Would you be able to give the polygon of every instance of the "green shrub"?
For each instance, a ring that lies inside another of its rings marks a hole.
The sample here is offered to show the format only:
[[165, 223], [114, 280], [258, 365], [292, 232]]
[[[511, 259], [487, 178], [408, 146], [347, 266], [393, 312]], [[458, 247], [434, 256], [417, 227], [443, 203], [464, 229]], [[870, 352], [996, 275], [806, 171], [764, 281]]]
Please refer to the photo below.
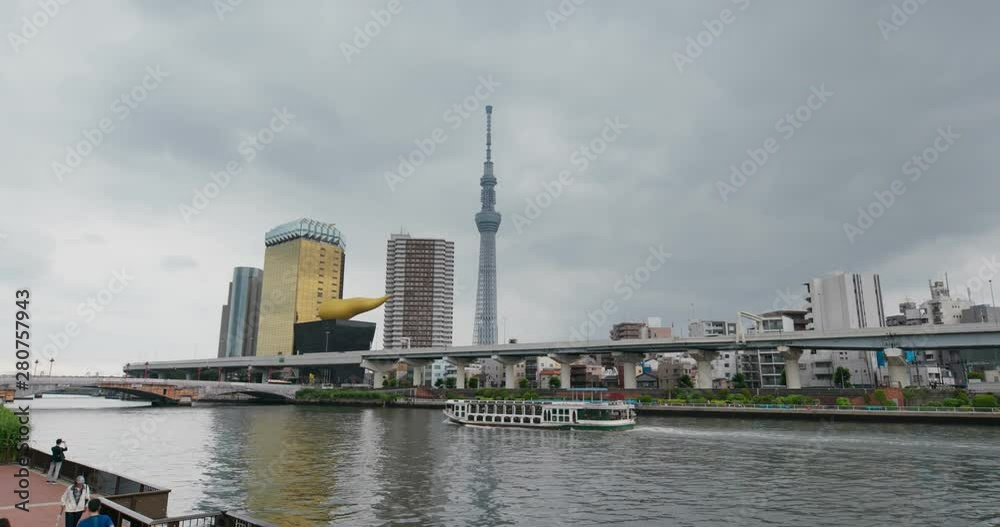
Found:
[[725, 400], [729, 398], [730, 393], [728, 389], [720, 389], [715, 392], [714, 397], [716, 399], [718, 399]]
[[852, 404], [849, 398], [843, 397], [838, 397], [836, 400], [836, 405], [839, 407], [850, 407], [853, 405]]
[[683, 404], [687, 402], [685, 399], [677, 398], [673, 398], [669, 399], [666, 399], [665, 402], [669, 404]]
[[792, 395], [788, 395], [784, 397], [784, 403], [791, 405], [801, 405], [806, 404], [804, 397], [802, 395], [794, 394]]
[[350, 389], [326, 389], [304, 388], [296, 391], [296, 399], [307, 401], [359, 400], [377, 400], [388, 401], [397, 399], [401, 395], [374, 390]]
[[638, 399], [639, 402], [643, 404], [649, 404], [653, 403], [654, 400], [652, 396], [647, 394], [642, 394]]
[[726, 400], [718, 399], [712, 399], [708, 402], [713, 405], [726, 405], [727, 401]]
[[752, 397], [751, 402], [754, 404], [772, 404], [776, 401], [773, 395], [767, 394], [761, 395], [756, 395]]
[[995, 396], [990, 394], [978, 394], [973, 397], [972, 406], [979, 408], [992, 408], [997, 406], [997, 400]]
[[744, 394], [740, 393], [731, 393], [727, 398], [728, 401], [738, 403], [742, 403], [746, 401]]
[[19, 444], [20, 430], [20, 423], [17, 417], [11, 409], [4, 407], [0, 407], [0, 449], [5, 450], [14, 448]]
[[945, 407], [958, 407], [962, 405], [962, 401], [953, 397], [949, 397], [951, 398], [946, 398], [941, 401], [941, 404]]

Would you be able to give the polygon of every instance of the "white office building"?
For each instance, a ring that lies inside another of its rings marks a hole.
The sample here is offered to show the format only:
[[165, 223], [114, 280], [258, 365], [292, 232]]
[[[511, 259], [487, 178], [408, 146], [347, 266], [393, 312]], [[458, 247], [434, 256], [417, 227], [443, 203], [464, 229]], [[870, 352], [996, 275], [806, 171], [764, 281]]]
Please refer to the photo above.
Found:
[[[872, 273], [851, 273], [837, 272], [806, 282], [806, 312], [807, 329], [826, 331], [887, 326], [879, 274]], [[878, 380], [876, 350], [866, 352], [849, 351], [805, 350], [799, 362], [802, 387], [832, 386], [834, 373], [838, 367], [845, 367], [851, 374], [850, 383], [857, 385], [867, 385], [876, 384]]]

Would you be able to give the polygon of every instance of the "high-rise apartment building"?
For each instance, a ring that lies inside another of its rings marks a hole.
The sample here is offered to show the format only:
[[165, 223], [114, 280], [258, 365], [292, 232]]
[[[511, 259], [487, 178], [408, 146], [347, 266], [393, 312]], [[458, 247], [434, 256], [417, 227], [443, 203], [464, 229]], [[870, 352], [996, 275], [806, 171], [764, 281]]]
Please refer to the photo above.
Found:
[[260, 269], [249, 267], [235, 267], [233, 274], [233, 278], [229, 285], [228, 303], [223, 307], [223, 318], [220, 342], [219, 357], [230, 357], [253, 356], [256, 352], [256, 346], [258, 330], [259, 311], [263, 273]]
[[452, 345], [454, 289], [454, 242], [441, 239], [413, 238], [406, 234], [392, 234], [387, 245], [386, 270], [386, 294], [391, 296], [385, 305], [383, 332], [385, 349], [407, 347], [443, 347]]
[[256, 356], [289, 355], [293, 353], [295, 323], [318, 321], [318, 307], [324, 300], [343, 297], [345, 246], [341, 233], [334, 225], [304, 218], [273, 228], [265, 234], [265, 255], [262, 292], [260, 303], [260, 319]]

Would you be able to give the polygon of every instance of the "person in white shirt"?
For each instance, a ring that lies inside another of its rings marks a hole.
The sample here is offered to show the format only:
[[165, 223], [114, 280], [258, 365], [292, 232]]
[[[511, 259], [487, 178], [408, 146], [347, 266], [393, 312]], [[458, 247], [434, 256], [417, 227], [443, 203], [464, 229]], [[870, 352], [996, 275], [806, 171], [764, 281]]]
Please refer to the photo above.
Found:
[[74, 485], [68, 487], [61, 498], [61, 505], [59, 515], [65, 514], [65, 523], [66, 527], [76, 527], [91, 497], [89, 486], [85, 484], [85, 478], [81, 475], [76, 478]]

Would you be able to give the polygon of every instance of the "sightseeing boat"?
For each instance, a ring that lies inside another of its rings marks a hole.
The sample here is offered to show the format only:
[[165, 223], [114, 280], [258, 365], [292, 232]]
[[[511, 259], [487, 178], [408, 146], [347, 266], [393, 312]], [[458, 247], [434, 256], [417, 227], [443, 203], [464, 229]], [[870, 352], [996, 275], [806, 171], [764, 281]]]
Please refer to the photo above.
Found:
[[451, 422], [466, 425], [553, 429], [614, 430], [625, 430], [633, 428], [636, 422], [636, 414], [634, 405], [618, 401], [575, 401], [523, 400], [460, 400], [447, 400], [444, 413]]

